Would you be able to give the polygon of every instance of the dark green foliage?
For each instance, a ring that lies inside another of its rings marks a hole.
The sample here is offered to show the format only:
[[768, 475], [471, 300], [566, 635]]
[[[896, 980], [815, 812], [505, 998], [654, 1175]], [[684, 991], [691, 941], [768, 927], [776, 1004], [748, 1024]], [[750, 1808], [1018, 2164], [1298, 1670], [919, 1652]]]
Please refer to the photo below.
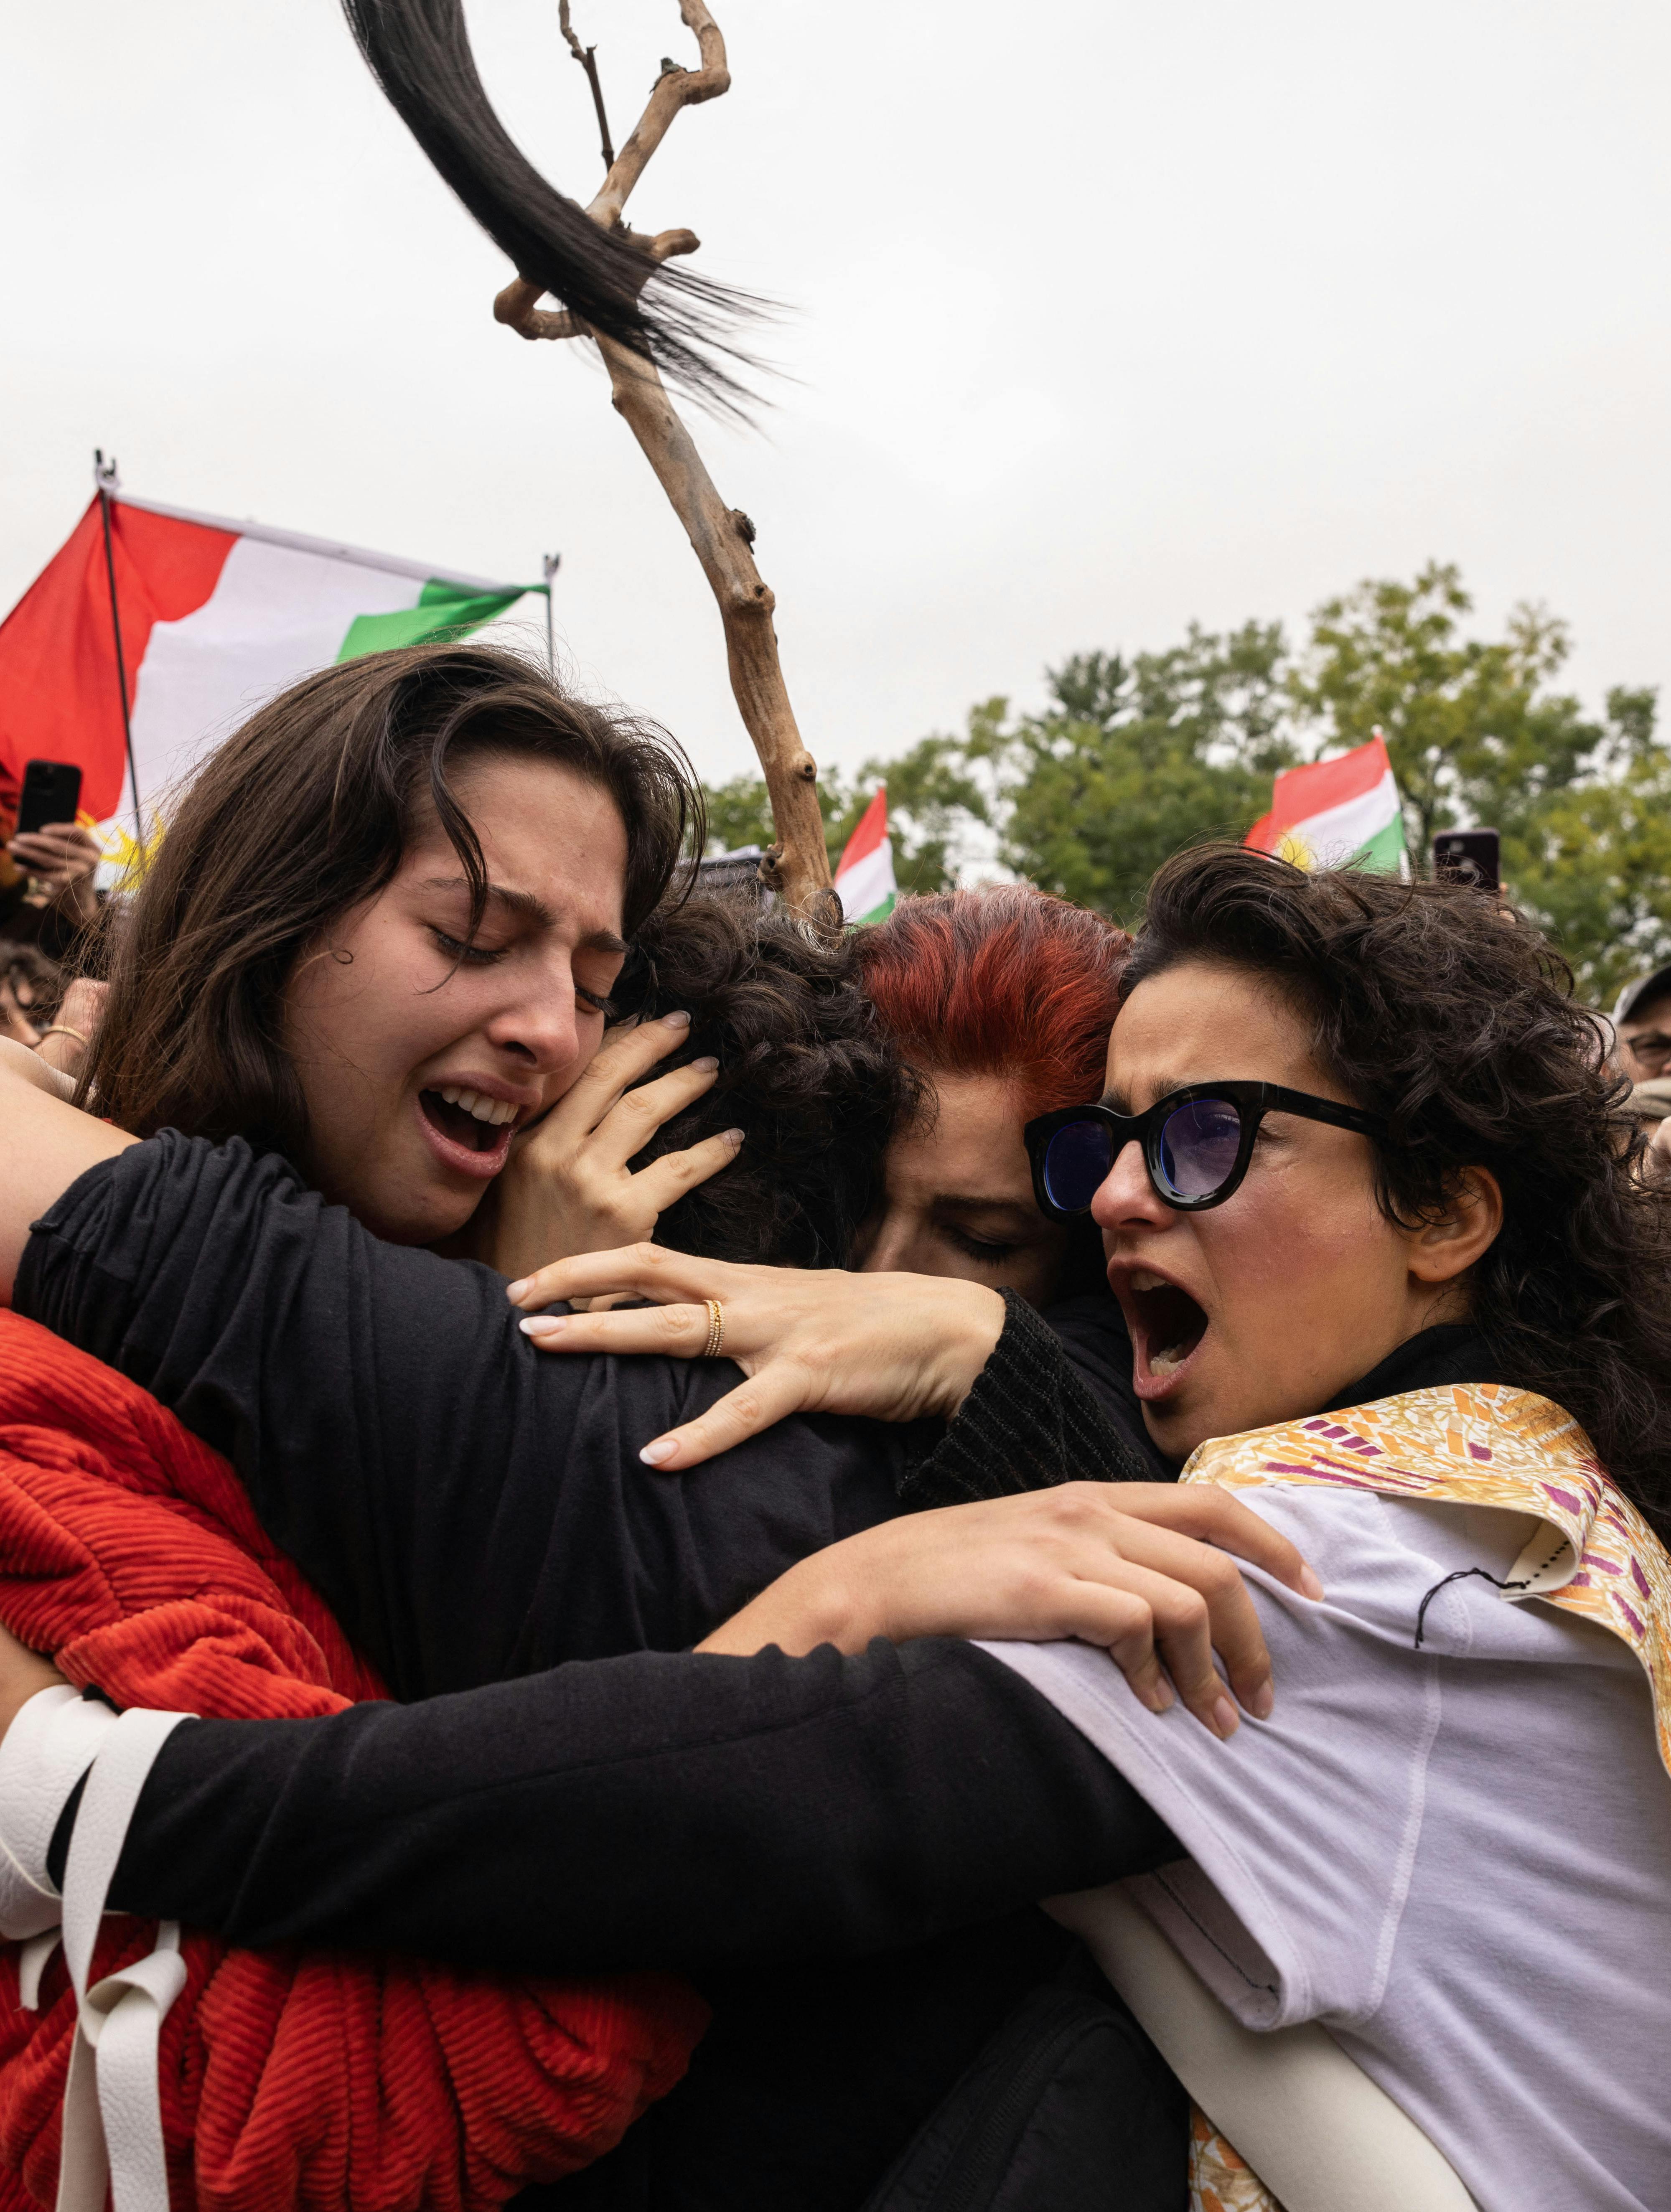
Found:
[[[1625, 979], [1671, 958], [1671, 749], [1658, 736], [1655, 690], [1613, 689], [1600, 722], [1553, 684], [1570, 652], [1566, 626], [1541, 607], [1517, 606], [1495, 641], [1463, 634], [1473, 605], [1455, 566], [1432, 562], [1409, 582], [1370, 579], [1315, 611], [1303, 651], [1291, 653], [1279, 624], [1251, 622], [1221, 635], [1192, 625], [1183, 642], [1161, 653], [1078, 653], [1048, 673], [1048, 702], [1039, 713], [1014, 715], [1002, 696], [975, 707], [964, 735], [926, 737], [897, 760], [871, 760], [851, 782], [832, 775], [819, 789], [833, 864], [878, 782], [886, 780], [901, 888], [935, 891], [990, 859], [1048, 890], [1133, 924], [1151, 873], [1172, 854], [1211, 837], [1240, 838], [1268, 805], [1275, 770], [1361, 744], [1382, 732], [1403, 798], [1411, 855], [1424, 871], [1433, 831], [1462, 823], [1498, 827], [1509, 893], [1552, 933], [1595, 1001], [1608, 1000]], [[714, 847], [771, 842], [763, 783], [745, 777], [708, 793]]]
[[975, 709], [966, 744], [970, 758], [989, 761], [1000, 804], [1001, 857], [1011, 868], [1050, 890], [1130, 922], [1139, 913], [1148, 878], [1164, 859], [1185, 846], [1211, 836], [1240, 837], [1268, 805], [1272, 774], [1299, 757], [1284, 731], [1283, 639], [1279, 626], [1251, 623], [1224, 637], [1192, 627], [1184, 644], [1160, 653], [1076, 655], [1049, 676], [1052, 702], [1042, 714], [1007, 721], [1002, 700]]

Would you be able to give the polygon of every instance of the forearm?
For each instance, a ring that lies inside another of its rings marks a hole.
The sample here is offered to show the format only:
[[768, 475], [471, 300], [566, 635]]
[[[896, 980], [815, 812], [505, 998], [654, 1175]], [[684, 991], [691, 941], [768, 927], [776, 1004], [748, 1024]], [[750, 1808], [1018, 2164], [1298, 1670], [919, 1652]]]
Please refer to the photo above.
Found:
[[926, 1642], [843, 1659], [828, 1649], [796, 1661], [769, 1650], [750, 1660], [647, 1654], [579, 1666], [416, 1706], [363, 1706], [321, 1722], [201, 1723], [176, 1730], [146, 1786], [112, 1893], [120, 1909], [194, 1923], [251, 1946], [293, 1941], [401, 1949], [472, 1966], [561, 1972], [647, 1966], [701, 1967], [879, 1950], [992, 1917], [1042, 1896], [1135, 1873], [1178, 1855], [1171, 1836], [1113, 1769], [1015, 1674], [967, 1644]]

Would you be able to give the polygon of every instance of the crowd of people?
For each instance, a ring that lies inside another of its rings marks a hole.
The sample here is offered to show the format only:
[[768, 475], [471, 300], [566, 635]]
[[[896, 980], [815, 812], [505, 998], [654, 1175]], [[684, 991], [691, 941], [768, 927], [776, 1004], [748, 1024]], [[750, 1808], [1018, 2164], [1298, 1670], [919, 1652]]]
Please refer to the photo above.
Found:
[[[260, 709], [197, 770], [136, 892], [96, 912], [84, 832], [13, 839], [0, 909], [0, 1931], [29, 1946], [0, 1979], [0, 2161], [29, 2195], [53, 2193], [66, 2080], [97, 1983], [153, 2006], [153, 2177], [179, 2207], [570, 2204], [577, 2212], [1047, 2208], [1309, 2205], [1346, 2108], [1322, 2095], [1298, 2131], [1237, 2106], [1234, 2052], [1318, 2032], [1401, 2129], [1377, 2203], [1651, 2211], [1671, 2204], [1671, 1216], [1657, 1172], [1671, 1063], [1671, 969], [1627, 989], [1605, 1032], [1540, 933], [1476, 892], [1205, 846], [1160, 870], [1136, 933], [1020, 884], [914, 898], [838, 942], [693, 871], [701, 799], [671, 741], [485, 645], [374, 653], [309, 678]], [[1133, 1904], [1230, 2038], [1203, 2057], [1133, 1977]]]

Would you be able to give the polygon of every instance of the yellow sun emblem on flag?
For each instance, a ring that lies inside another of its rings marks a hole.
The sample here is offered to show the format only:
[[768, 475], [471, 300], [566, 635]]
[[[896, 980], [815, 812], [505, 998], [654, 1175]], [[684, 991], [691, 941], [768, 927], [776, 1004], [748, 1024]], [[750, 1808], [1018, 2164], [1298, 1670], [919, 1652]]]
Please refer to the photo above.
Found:
[[1297, 830], [1290, 830], [1282, 833], [1276, 852], [1277, 857], [1304, 871], [1311, 871], [1316, 866], [1316, 854], [1308, 841]]
[[99, 840], [105, 861], [119, 871], [112, 889], [118, 892], [130, 892], [137, 889], [155, 857], [165, 834], [166, 825], [161, 816], [153, 814], [151, 830], [143, 843], [118, 823], [112, 822], [101, 832], [93, 817], [82, 811], [76, 816], [77, 823], [94, 832]]

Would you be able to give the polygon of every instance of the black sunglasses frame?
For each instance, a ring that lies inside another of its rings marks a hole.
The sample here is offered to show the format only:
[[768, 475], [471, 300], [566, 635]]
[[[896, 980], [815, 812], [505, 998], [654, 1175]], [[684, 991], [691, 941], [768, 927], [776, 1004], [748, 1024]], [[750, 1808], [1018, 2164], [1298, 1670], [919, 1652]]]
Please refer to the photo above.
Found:
[[[1049, 1199], [1046, 1187], [1046, 1158], [1050, 1140], [1061, 1128], [1077, 1123], [1095, 1122], [1110, 1130], [1109, 1171], [1128, 1143], [1139, 1142], [1151, 1188], [1164, 1204], [1178, 1212], [1200, 1212], [1222, 1204], [1233, 1194], [1244, 1178], [1260, 1125], [1266, 1114], [1276, 1110], [1385, 1140], [1388, 1125], [1377, 1115], [1278, 1085], [1253, 1080], [1231, 1080], [1189, 1085], [1167, 1094], [1139, 1115], [1124, 1115], [1100, 1103], [1060, 1109], [1030, 1121], [1024, 1129], [1036, 1202], [1047, 1218], [1062, 1222], [1083, 1218], [1090, 1206], [1066, 1210]], [[1220, 1100], [1236, 1108], [1241, 1126], [1237, 1155], [1230, 1174], [1218, 1188], [1198, 1197], [1180, 1197], [1166, 1188], [1160, 1170], [1161, 1140], [1166, 1122], [1181, 1109], [1201, 1100]]]

